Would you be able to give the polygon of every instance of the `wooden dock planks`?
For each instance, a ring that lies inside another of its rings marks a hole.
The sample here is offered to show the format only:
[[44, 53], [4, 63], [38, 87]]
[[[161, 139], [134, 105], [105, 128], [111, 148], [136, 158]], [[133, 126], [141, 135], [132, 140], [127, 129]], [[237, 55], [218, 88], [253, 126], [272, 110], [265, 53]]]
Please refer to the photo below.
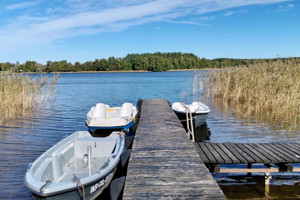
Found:
[[239, 164], [252, 164], [259, 163], [266, 164], [293, 163], [300, 163], [300, 146], [296, 143], [202, 143], [198, 143], [199, 147], [200, 155], [204, 163], [211, 164], [228, 164], [232, 163]]
[[227, 199], [202, 161], [197, 153], [193, 144], [188, 138], [182, 126], [177, 117], [170, 107], [165, 99], [151, 99], [143, 101], [141, 115], [132, 149], [132, 154], [129, 163], [124, 190], [123, 199], [215, 199]]

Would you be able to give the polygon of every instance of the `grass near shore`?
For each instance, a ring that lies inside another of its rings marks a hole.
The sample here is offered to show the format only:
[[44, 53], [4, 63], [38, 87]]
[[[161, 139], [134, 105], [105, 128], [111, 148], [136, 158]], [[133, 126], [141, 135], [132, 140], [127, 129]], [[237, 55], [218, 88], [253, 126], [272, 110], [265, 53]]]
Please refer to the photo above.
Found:
[[32, 78], [27, 75], [19, 74], [14, 74], [7, 73], [3, 74], [0, 74], [0, 124], [5, 120], [14, 118], [18, 114], [25, 114], [27, 110], [31, 110], [53, 98], [54, 96], [54, 89], [58, 79], [58, 75], [54, 75], [51, 81], [48, 81], [48, 76], [41, 76], [37, 78]]
[[206, 91], [204, 92], [207, 97], [212, 97], [212, 100], [221, 100], [225, 106], [229, 106], [234, 109], [235, 112], [244, 117], [255, 114], [261, 121], [274, 125], [279, 125], [289, 129], [298, 129], [300, 122], [300, 62], [297, 60], [289, 60], [284, 62], [279, 60], [279, 61], [261, 63], [233, 68], [226, 68], [210, 73], [207, 81], [205, 85]]

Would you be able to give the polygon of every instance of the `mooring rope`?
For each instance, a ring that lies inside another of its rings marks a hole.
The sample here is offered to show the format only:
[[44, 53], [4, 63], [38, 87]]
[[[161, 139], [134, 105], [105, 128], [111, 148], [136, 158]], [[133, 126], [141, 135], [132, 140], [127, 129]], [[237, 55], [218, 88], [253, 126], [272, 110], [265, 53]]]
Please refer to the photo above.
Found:
[[[86, 200], [85, 195], [85, 191], [84, 186], [76, 176], [74, 176], [73, 181], [76, 182], [78, 192], [81, 197], [80, 198], [80, 199], [85, 200]], [[80, 186], [81, 185], [82, 192], [81, 193]]]

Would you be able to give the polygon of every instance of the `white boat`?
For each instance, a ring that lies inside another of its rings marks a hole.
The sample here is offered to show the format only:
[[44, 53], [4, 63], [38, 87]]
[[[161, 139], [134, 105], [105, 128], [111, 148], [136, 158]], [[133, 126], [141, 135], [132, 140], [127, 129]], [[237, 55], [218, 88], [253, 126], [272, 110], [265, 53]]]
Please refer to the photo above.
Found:
[[195, 127], [201, 126], [202, 125], [206, 122], [207, 116], [210, 111], [210, 108], [203, 103], [199, 102], [194, 102], [191, 104], [187, 104], [187, 105], [182, 102], [174, 102], [171, 107], [181, 121], [186, 121], [186, 114], [187, 112], [191, 112], [193, 119], [195, 123]]
[[77, 131], [52, 147], [44, 153], [31, 164], [29, 166], [24, 178], [24, 185], [32, 192], [34, 197], [40, 199], [61, 199], [65, 200], [72, 199], [95, 199], [108, 186], [112, 179], [119, 163], [121, 155], [124, 151], [124, 135], [120, 132], [113, 132], [109, 137], [92, 137], [88, 131]]
[[132, 103], [125, 103], [120, 107], [110, 107], [109, 105], [101, 103], [97, 103], [94, 107], [93, 106], [87, 114], [86, 124], [91, 132], [98, 129], [121, 129], [125, 130], [130, 128], [134, 123], [135, 117], [137, 113], [137, 110], [135, 106], [134, 107]]

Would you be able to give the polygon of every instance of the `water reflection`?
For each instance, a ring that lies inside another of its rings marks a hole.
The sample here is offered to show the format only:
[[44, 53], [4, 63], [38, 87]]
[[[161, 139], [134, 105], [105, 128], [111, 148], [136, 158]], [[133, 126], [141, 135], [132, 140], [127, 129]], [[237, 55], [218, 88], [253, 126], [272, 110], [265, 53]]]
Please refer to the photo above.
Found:
[[[210, 139], [211, 133], [208, 127], [206, 122], [198, 125], [199, 126], [195, 126], [195, 122], [193, 122], [194, 126], [194, 136], [195, 142], [202, 142], [209, 141]], [[181, 122], [186, 131], [188, 131], [187, 129], [187, 125], [186, 120], [181, 120]]]
[[209, 141], [210, 139], [211, 133], [207, 125], [207, 123], [205, 123], [199, 126], [195, 127], [194, 132], [195, 130], [195, 142], [202, 142]]
[[214, 176], [218, 183], [221, 188], [228, 199], [300, 199], [300, 175], [295, 174], [291, 175], [283, 174], [273, 174], [270, 184], [268, 188], [269, 192], [266, 192], [264, 183], [265, 179], [263, 175], [257, 173], [250, 176], [245, 174], [243, 175], [237, 174], [239, 175], [227, 174], [215, 174]]

